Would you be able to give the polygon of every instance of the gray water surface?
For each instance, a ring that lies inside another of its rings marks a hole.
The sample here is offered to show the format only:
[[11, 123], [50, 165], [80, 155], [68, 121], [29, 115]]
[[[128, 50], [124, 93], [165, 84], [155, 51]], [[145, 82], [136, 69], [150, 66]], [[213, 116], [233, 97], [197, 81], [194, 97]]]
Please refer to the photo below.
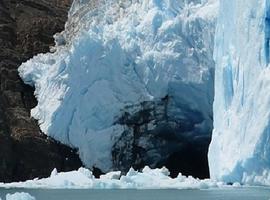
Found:
[[26, 192], [30, 194], [36, 198], [36, 200], [240, 200], [270, 200], [270, 188], [238, 188], [234, 189], [222, 189], [200, 190], [103, 190], [79, 189], [75, 190], [71, 189], [0, 189], [0, 197], [4, 200], [7, 193]]

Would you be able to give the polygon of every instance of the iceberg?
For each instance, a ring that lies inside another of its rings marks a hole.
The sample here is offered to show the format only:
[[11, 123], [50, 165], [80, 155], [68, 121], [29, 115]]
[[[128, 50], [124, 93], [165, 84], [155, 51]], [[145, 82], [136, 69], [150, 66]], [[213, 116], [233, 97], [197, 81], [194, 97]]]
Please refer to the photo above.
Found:
[[24, 192], [17, 192], [13, 194], [7, 194], [6, 196], [6, 200], [35, 200], [35, 198], [29, 194]]
[[168, 175], [170, 174], [169, 170], [164, 167], [159, 169], [151, 169], [146, 166], [141, 172], [135, 171], [132, 167], [126, 175], [120, 176], [118, 172], [110, 172], [104, 175], [99, 179], [94, 177], [91, 171], [85, 168], [81, 168], [76, 171], [65, 172], [61, 172], [53, 176], [47, 178], [30, 180], [24, 182], [4, 183], [0, 183], [0, 188], [13, 188], [44, 189], [206, 189], [213, 188], [230, 187], [221, 182], [213, 181], [209, 179], [200, 180], [194, 178], [190, 176], [184, 176], [180, 173], [176, 178], [172, 178]]
[[214, 129], [212, 139], [209, 150], [209, 162], [211, 178], [227, 182], [238, 182], [246, 184], [259, 184], [270, 185], [270, 144], [269, 140], [270, 136], [270, 83], [269, 52], [270, 24], [269, 17], [270, 1], [266, 0], [251, 0], [247, 1], [243, 0], [228, 0], [224, 1], [220, 1], [220, 5], [215, 40], [214, 58], [216, 62], [215, 77], [214, 120]]
[[213, 78], [214, 62], [212, 58], [215, 26], [215, 18], [217, 14], [217, 1], [150, 0], [103, 1], [75, 0], [69, 13], [69, 18], [66, 24], [64, 32], [55, 35], [56, 46], [51, 48], [51, 53], [37, 55], [20, 66], [19, 72], [24, 82], [35, 87], [35, 95], [38, 101], [37, 106], [31, 111], [31, 115], [38, 120], [42, 132], [65, 144], [78, 149], [80, 157], [87, 168], [96, 167], [106, 172], [114, 169], [124, 171], [131, 166], [143, 166], [147, 164], [153, 167], [163, 164], [171, 155], [183, 147], [183, 141], [190, 143], [200, 140], [210, 140], [212, 125]]

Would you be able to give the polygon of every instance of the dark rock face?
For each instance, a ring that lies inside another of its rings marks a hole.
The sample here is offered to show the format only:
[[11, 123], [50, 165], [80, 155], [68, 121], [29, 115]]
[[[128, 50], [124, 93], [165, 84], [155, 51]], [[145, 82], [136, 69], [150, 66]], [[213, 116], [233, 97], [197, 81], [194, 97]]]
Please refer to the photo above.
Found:
[[165, 166], [170, 170], [172, 177], [176, 177], [180, 172], [185, 175], [191, 175], [198, 178], [209, 178], [209, 173], [207, 155], [211, 137], [211, 128], [205, 132], [200, 132], [196, 130], [196, 126], [204, 121], [204, 120], [200, 113], [185, 106], [181, 109], [188, 115], [188, 119], [181, 118], [180, 119], [173, 115], [170, 115], [169, 110], [171, 98], [167, 96], [160, 100], [143, 102], [137, 105], [129, 106], [124, 109], [121, 117], [115, 123], [125, 126], [125, 131], [121, 134], [120, 138], [117, 138], [112, 150], [112, 155], [114, 167], [116, 169], [125, 172], [132, 166], [136, 169], [142, 169], [146, 164], [152, 168], [159, 168]]
[[52, 46], [54, 42], [53, 35], [63, 30], [71, 0], [1, 0], [0, 3], [0, 181], [6, 182], [23, 180], [38, 177], [48, 176], [53, 168], [63, 171], [76, 169], [82, 165], [80, 160], [75, 151], [65, 146], [60, 144], [40, 133], [39, 127], [36, 121], [30, 117], [30, 109], [36, 105], [36, 100], [34, 97], [32, 88], [24, 84], [19, 77], [17, 70], [20, 64], [37, 54], [49, 51], [49, 46]]

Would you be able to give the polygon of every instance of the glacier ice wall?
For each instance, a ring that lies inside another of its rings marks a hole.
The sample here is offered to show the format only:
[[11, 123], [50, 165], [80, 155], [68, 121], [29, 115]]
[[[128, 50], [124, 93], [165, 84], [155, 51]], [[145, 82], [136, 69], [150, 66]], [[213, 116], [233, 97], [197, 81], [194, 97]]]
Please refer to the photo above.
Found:
[[[185, 136], [197, 138], [204, 134], [209, 137], [212, 127], [213, 73], [214, 64], [212, 57], [214, 28], [217, 5], [214, 1], [150, 0], [103, 1], [75, 0], [69, 14], [69, 19], [66, 25], [65, 31], [55, 36], [56, 44], [51, 53], [37, 55], [32, 59], [22, 64], [19, 69], [20, 75], [26, 83], [34, 86], [38, 104], [32, 111], [31, 115], [38, 120], [42, 131], [48, 135], [66, 144], [79, 149], [80, 156], [85, 165], [89, 167], [95, 166], [105, 171], [113, 169], [113, 160], [112, 151], [113, 147], [122, 152], [128, 151], [128, 147], [135, 144], [127, 143], [136, 137], [135, 132], [144, 129], [151, 132], [159, 123], [154, 116], [161, 116], [162, 123], [170, 121], [172, 126], [179, 126]], [[160, 159], [167, 154], [169, 145], [165, 146], [163, 155], [155, 150], [153, 139], [149, 134], [145, 137], [139, 138], [137, 142], [140, 149], [146, 149], [154, 160]], [[129, 118], [122, 120], [123, 116], [139, 113], [142, 106], [144, 110], [140, 118], [133, 117], [133, 122], [129, 126]], [[126, 157], [134, 156], [127, 153]], [[122, 160], [118, 162], [123, 165]]]
[[212, 178], [219, 179], [229, 182], [257, 183], [269, 184], [270, 160], [270, 71], [269, 65], [270, 11], [270, 0], [227, 0], [225, 1], [220, 1], [220, 8], [215, 39], [215, 47], [214, 58], [216, 62], [215, 78], [214, 119], [214, 129], [209, 151], [209, 156], [210, 173]]

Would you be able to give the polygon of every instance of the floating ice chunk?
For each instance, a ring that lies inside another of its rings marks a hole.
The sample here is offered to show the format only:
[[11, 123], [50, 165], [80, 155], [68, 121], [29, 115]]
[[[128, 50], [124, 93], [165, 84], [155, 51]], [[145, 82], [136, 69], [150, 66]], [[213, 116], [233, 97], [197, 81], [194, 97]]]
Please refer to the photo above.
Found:
[[35, 197], [34, 197], [27, 193], [23, 192], [16, 192], [18, 193], [11, 194], [7, 194], [6, 196], [6, 200], [36, 200]]
[[138, 173], [138, 171], [135, 171], [134, 168], [131, 167], [129, 171], [127, 172], [126, 176], [129, 177], [136, 176]]
[[56, 176], [58, 173], [56, 168], [55, 167], [51, 173], [50, 177]]
[[231, 185], [234, 187], [238, 187], [236, 188], [241, 187], [241, 184], [238, 182], [236, 182]]
[[225, 187], [224, 183], [220, 182], [213, 181], [208, 179], [202, 180], [196, 179], [190, 176], [188, 177], [180, 175], [176, 178], [172, 178], [168, 176], [169, 172], [166, 168], [156, 169], [151, 169], [146, 166], [142, 172], [135, 171], [132, 167], [127, 174], [120, 176], [120, 172], [110, 172], [104, 175], [99, 179], [97, 179], [92, 176], [92, 172], [87, 169], [81, 168], [78, 171], [62, 172], [48, 178], [29, 180], [25, 182], [11, 183], [8, 184], [0, 183], [0, 187], [9, 188], [72, 188], [77, 189], [81, 188], [96, 189], [206, 189], [210, 188]]
[[104, 175], [101, 175], [100, 178], [101, 180], [105, 180], [108, 179], [106, 180], [120, 179], [121, 173], [121, 171], [117, 171], [113, 172], [109, 172]]
[[78, 173], [79, 172], [85, 176], [90, 179], [93, 179], [94, 177], [92, 171], [91, 171], [88, 169], [82, 167], [78, 169]]

